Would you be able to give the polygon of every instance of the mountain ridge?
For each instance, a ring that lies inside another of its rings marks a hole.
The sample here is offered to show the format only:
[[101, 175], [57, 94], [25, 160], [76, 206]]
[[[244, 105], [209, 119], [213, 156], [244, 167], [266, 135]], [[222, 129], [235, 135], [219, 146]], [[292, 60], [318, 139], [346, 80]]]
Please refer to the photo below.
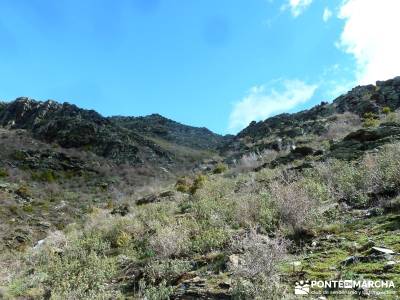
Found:
[[[0, 112], [0, 125], [6, 128], [15, 129], [24, 129], [30, 131], [35, 138], [51, 143], [56, 143], [65, 148], [79, 148], [91, 151], [98, 155], [115, 160], [120, 163], [129, 163], [135, 165], [154, 163], [162, 166], [179, 167], [187, 162], [181, 162], [174, 151], [174, 147], [184, 146], [195, 152], [214, 151], [225, 138], [206, 129], [187, 126], [155, 114], [145, 117], [104, 117], [95, 111], [83, 109], [66, 102], [62, 104], [52, 100], [42, 102], [23, 97], [8, 103], [3, 103]], [[155, 142], [154, 137], [170, 143], [167, 150], [161, 143]], [[151, 128], [143, 124], [150, 120], [154, 123]], [[167, 123], [168, 129], [164, 128]]]

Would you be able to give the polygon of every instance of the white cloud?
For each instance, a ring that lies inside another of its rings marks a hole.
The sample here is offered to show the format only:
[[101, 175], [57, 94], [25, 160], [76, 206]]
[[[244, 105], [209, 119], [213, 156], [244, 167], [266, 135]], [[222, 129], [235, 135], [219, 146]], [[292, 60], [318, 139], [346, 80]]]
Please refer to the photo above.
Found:
[[305, 11], [310, 4], [311, 6], [311, 4], [313, 0], [288, 0], [288, 2], [282, 6], [282, 10], [290, 9], [293, 16], [293, 17], [297, 17]]
[[355, 57], [357, 65], [356, 76], [359, 84], [368, 84], [373, 83], [377, 80], [383, 80], [400, 75], [400, 40], [398, 37], [400, 25], [400, 0], [346, 0], [340, 8], [339, 17], [345, 21], [345, 25], [338, 44], [341, 49]]
[[317, 87], [317, 85], [309, 85], [302, 81], [298, 80], [280, 80], [274, 84], [274, 87], [269, 88], [265, 85], [256, 86], [251, 88], [247, 95], [240, 101], [235, 103], [229, 119], [229, 129], [232, 133], [247, 126], [251, 121], [264, 119], [272, 115], [284, 112], [294, 108], [303, 103], [309, 101], [314, 94]]
[[323, 21], [326, 22], [332, 17], [332, 12], [329, 8], [325, 8], [323, 14]]

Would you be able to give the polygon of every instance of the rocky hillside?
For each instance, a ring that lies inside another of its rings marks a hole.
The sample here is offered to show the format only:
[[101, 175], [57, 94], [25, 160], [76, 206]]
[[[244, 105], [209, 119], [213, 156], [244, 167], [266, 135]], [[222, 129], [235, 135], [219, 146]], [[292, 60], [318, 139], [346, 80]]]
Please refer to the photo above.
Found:
[[3, 103], [0, 107], [0, 126], [11, 129], [25, 129], [31, 132], [35, 138], [48, 143], [55, 143], [64, 148], [75, 148], [91, 152], [119, 163], [127, 163], [133, 165], [148, 165], [173, 169], [182, 169], [200, 158], [211, 156], [216, 147], [226, 139], [205, 129], [186, 126], [157, 115], [139, 118], [123, 117], [106, 118], [94, 111], [81, 109], [74, 105], [67, 103], [62, 104], [52, 101], [41, 102], [26, 98], [19, 98], [10, 103]]
[[392, 110], [397, 110], [400, 106], [400, 77], [395, 78], [387, 81], [378, 81], [376, 85], [358, 86], [347, 93], [337, 98], [331, 103], [323, 102], [319, 105], [307, 110], [292, 114], [283, 114], [275, 116], [259, 122], [253, 122], [246, 128], [237, 135], [237, 139], [248, 137], [254, 139], [261, 139], [268, 135], [277, 134], [282, 137], [294, 137], [309, 133], [321, 134], [327, 130], [327, 126], [326, 118], [335, 114], [352, 113], [362, 117], [367, 113], [372, 113], [379, 114], [383, 107], [388, 107]]
[[[390, 80], [377, 82], [376, 85], [360, 86], [356, 87], [347, 93], [335, 99], [332, 103], [324, 102], [310, 109], [291, 114], [281, 114], [259, 122], [254, 121], [246, 128], [239, 132], [232, 142], [221, 148], [228, 162], [236, 161], [242, 157], [254, 153], [262, 160], [263, 154], [278, 156], [285, 156], [274, 163], [275, 165], [284, 162], [293, 161], [311, 154], [327, 157], [338, 157], [348, 159], [359, 157], [366, 150], [370, 150], [398, 138], [398, 126], [391, 121], [398, 119], [397, 111], [400, 107], [400, 76]], [[371, 142], [366, 146], [362, 142]]]
[[209, 150], [214, 150], [223, 144], [229, 142], [229, 136], [224, 137], [216, 134], [205, 128], [200, 128], [189, 126], [187, 126], [166, 118], [158, 114], [154, 114], [144, 117], [126, 117], [118, 116], [109, 118], [112, 122], [122, 127], [141, 133], [149, 138], [162, 139], [174, 144], [196, 149]]

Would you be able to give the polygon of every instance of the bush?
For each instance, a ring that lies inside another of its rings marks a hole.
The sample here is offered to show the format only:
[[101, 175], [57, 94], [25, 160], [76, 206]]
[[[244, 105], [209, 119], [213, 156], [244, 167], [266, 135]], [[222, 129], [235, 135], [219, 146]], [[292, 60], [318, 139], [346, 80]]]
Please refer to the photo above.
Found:
[[227, 171], [228, 168], [226, 164], [222, 163], [218, 163], [215, 167], [213, 171], [213, 174], [221, 174]]
[[354, 162], [350, 162], [337, 160], [333, 160], [326, 163], [322, 163], [321, 165], [317, 166], [316, 170], [321, 178], [328, 187], [334, 197], [338, 200], [344, 200], [349, 204], [355, 206], [365, 206], [368, 202], [368, 193], [369, 183], [366, 179], [365, 169], [363, 170]]
[[144, 280], [139, 281], [140, 291], [140, 299], [155, 300], [168, 300], [172, 294], [173, 292], [173, 287], [167, 285], [167, 284], [165, 280], [160, 283], [161, 284], [155, 285], [147, 285]]
[[201, 228], [199, 233], [193, 236], [191, 249], [195, 252], [202, 253], [206, 253], [214, 250], [222, 248], [228, 241], [230, 237], [229, 233], [226, 229], [220, 228], [208, 228], [205, 226]]
[[230, 265], [230, 269], [233, 271], [234, 283], [233, 293], [236, 299], [276, 299], [274, 298], [281, 295], [279, 289], [279, 274], [278, 269], [280, 264], [285, 260], [287, 253], [288, 241], [280, 237], [273, 239], [258, 234], [253, 231], [241, 239], [234, 241], [232, 249], [236, 252], [243, 253], [240, 257], [240, 263], [236, 265]]
[[190, 210], [199, 222], [203, 222], [215, 227], [222, 227], [228, 224], [231, 224], [233, 220], [234, 210], [235, 205], [233, 189], [234, 189], [234, 181], [223, 178], [215, 178], [215, 180], [209, 181], [193, 196], [193, 202]]
[[175, 185], [176, 190], [183, 193], [189, 193], [190, 191], [191, 186], [191, 182], [188, 178], [184, 177], [183, 177], [179, 179], [178, 179]]
[[31, 176], [32, 180], [41, 181], [50, 183], [55, 181], [56, 177], [56, 174], [51, 170], [44, 170], [46, 171], [38, 172], [32, 172]]
[[245, 194], [239, 195], [233, 199], [236, 205], [233, 209], [233, 213], [234, 225], [236, 224], [241, 227], [246, 228], [250, 228], [260, 226], [263, 230], [268, 231], [272, 231], [278, 223], [277, 212], [271, 200], [270, 196], [267, 192], [263, 192], [258, 194], [254, 193]]
[[328, 185], [322, 181], [316, 176], [314, 175], [315, 171], [310, 171], [306, 170], [303, 177], [299, 180], [299, 185], [301, 185], [309, 196], [310, 198], [315, 200], [319, 203], [326, 203], [332, 200], [332, 195]]
[[251, 279], [257, 276], [262, 275], [272, 278], [277, 275], [278, 265], [286, 256], [289, 243], [286, 239], [279, 237], [272, 239], [267, 236], [261, 235], [252, 230], [251, 232], [244, 237], [234, 241], [232, 246], [235, 252], [240, 252], [244, 254], [240, 256], [240, 264], [233, 268], [234, 274], [244, 278]]
[[385, 114], [385, 118], [384, 121], [386, 122], [390, 122], [399, 123], [400, 119], [400, 115], [399, 112], [392, 112], [390, 113], [386, 115]]
[[194, 194], [199, 188], [203, 187], [205, 182], [207, 181], [207, 177], [204, 175], [200, 174], [195, 177], [193, 181], [185, 177], [180, 178], [175, 185], [176, 190], [183, 193], [189, 193]]
[[190, 261], [182, 260], [170, 259], [166, 259], [161, 261], [158, 260], [150, 262], [144, 269], [144, 276], [147, 282], [153, 283], [161, 283], [164, 279], [167, 284], [172, 284], [183, 274], [191, 270], [192, 268]]
[[235, 165], [235, 166], [234, 170], [239, 173], [247, 172], [253, 170], [260, 165], [260, 156], [253, 152], [252, 153], [244, 154]]
[[343, 200], [353, 206], [360, 207], [369, 205], [372, 199], [370, 195], [390, 196], [400, 191], [400, 162], [398, 158], [400, 155], [400, 143], [395, 144], [386, 145], [377, 153], [371, 154], [367, 154], [360, 160], [353, 162], [347, 162], [338, 160], [334, 160], [317, 165], [316, 169], [316, 179], [325, 184], [330, 194], [339, 200]]
[[382, 108], [382, 113], [386, 115], [390, 114], [391, 112], [391, 111], [390, 107], [386, 107], [388, 106]]
[[363, 127], [369, 128], [370, 127], [377, 127], [379, 124], [379, 117], [375, 114], [371, 112], [368, 112], [364, 114], [363, 125]]
[[195, 194], [198, 189], [202, 188], [207, 180], [207, 177], [204, 175], [200, 174], [196, 176], [191, 187], [190, 188], [190, 192], [191, 194]]
[[293, 230], [294, 234], [300, 233], [310, 226], [318, 222], [320, 218], [319, 205], [318, 199], [311, 198], [305, 187], [299, 182], [294, 181], [290, 183], [283, 183], [275, 182], [270, 185], [272, 201], [274, 202], [278, 212], [281, 223], [289, 226]]
[[376, 159], [377, 169], [375, 172], [375, 177], [377, 181], [375, 185], [380, 193], [391, 192], [400, 192], [400, 159], [399, 161], [400, 153], [400, 144], [398, 143], [396, 144], [388, 145], [384, 146], [382, 150], [377, 154]]
[[128, 246], [131, 240], [131, 236], [126, 232], [122, 230], [120, 231], [119, 231], [115, 238], [115, 246], [120, 247], [124, 247]]
[[[107, 257], [106, 254], [110, 249], [110, 245], [102, 240], [99, 236], [93, 233], [85, 233], [70, 239], [68, 244], [62, 249], [50, 247], [46, 247], [39, 249], [39, 253], [33, 253], [29, 260], [34, 263], [34, 272], [28, 271], [23, 277], [15, 278], [14, 283], [21, 279], [26, 282], [30, 282], [29, 288], [35, 288], [43, 292], [48, 291], [53, 299], [99, 299], [103, 297], [112, 297], [112, 293], [108, 289], [108, 285], [109, 281], [115, 273], [116, 269], [116, 264], [114, 259]], [[30, 291], [27, 289], [24, 291], [19, 291], [19, 295], [25, 295]]]
[[3, 178], [9, 176], [8, 171], [5, 169], [0, 168], [0, 178]]
[[149, 239], [149, 244], [152, 249], [156, 254], [159, 258], [178, 257], [188, 252], [189, 244], [189, 235], [188, 230], [181, 226], [172, 225], [174, 226], [169, 226], [158, 228], [156, 233]]
[[400, 212], [400, 196], [397, 197], [388, 201], [385, 201], [383, 204], [383, 208], [384, 208], [389, 211], [394, 212]]

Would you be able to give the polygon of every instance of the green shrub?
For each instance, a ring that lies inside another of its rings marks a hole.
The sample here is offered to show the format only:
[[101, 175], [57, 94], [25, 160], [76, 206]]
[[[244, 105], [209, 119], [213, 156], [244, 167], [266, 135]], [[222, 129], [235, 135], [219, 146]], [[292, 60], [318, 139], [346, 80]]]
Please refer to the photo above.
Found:
[[27, 204], [23, 206], [23, 211], [24, 211], [28, 213], [34, 212], [33, 211], [33, 206], [31, 204]]
[[156, 283], [161, 282], [164, 280], [169, 284], [173, 284], [181, 275], [191, 270], [192, 268], [190, 261], [173, 259], [167, 259], [160, 261], [158, 260], [150, 262], [144, 269], [144, 275], [148, 282]]
[[149, 244], [151, 248], [155, 253], [159, 257], [163, 258], [174, 257], [178, 257], [188, 252], [189, 244], [189, 233], [187, 229], [183, 226], [172, 224], [168, 226], [163, 226], [156, 229], [156, 233], [149, 238]]
[[388, 106], [382, 108], [382, 113], [386, 115], [390, 114], [391, 112], [391, 111], [390, 107], [386, 107]]
[[1, 167], [0, 172], [0, 178], [3, 178], [9, 176], [8, 171], [6, 169], [2, 169]]
[[277, 209], [274, 205], [270, 198], [270, 195], [265, 194], [261, 194], [261, 203], [258, 217], [257, 222], [265, 232], [270, 232], [274, 231], [277, 227], [279, 222], [279, 217]]
[[228, 231], [222, 228], [211, 228], [203, 227], [200, 232], [193, 237], [192, 242], [192, 251], [200, 253], [206, 253], [210, 251], [222, 248], [226, 244], [230, 237], [230, 235]]
[[47, 182], [49, 183], [54, 182], [57, 176], [56, 175], [53, 170], [44, 170], [46, 171], [36, 172], [32, 172], [31, 176], [32, 180]]
[[[42, 248], [39, 254], [32, 253], [35, 255], [28, 260], [35, 264], [35, 273], [28, 271], [21, 276], [14, 279], [14, 286], [20, 281], [31, 283], [29, 288], [35, 288], [39, 291], [50, 290], [52, 299], [98, 299], [111, 298], [111, 293], [109, 289], [109, 280], [115, 275], [116, 269], [116, 264], [115, 259], [105, 256], [110, 249], [110, 245], [102, 240], [99, 235], [92, 233], [85, 233], [80, 236], [72, 237], [65, 248], [55, 251], [55, 248], [49, 247]], [[17, 294], [26, 296], [29, 291], [27, 288], [20, 288]], [[17, 293], [12, 291], [16, 297]]]
[[269, 193], [265, 192], [260, 193], [249, 193], [241, 194], [233, 198], [230, 210], [231, 208], [234, 220], [228, 223], [235, 229], [235, 226], [250, 229], [248, 228], [260, 227], [267, 232], [273, 231], [278, 222], [278, 215]]
[[400, 162], [398, 158], [400, 155], [400, 144], [385, 145], [377, 154], [366, 154], [361, 160], [350, 162], [335, 160], [321, 164], [316, 167], [315, 178], [321, 182], [316, 184], [319, 185], [323, 182], [325, 186], [322, 190], [318, 188], [312, 192], [322, 199], [328, 197], [330, 193], [339, 200], [344, 200], [349, 204], [355, 206], [365, 206], [370, 204], [370, 194], [386, 194], [391, 195], [400, 191]]
[[324, 203], [328, 202], [333, 199], [329, 189], [329, 188], [326, 184], [314, 176], [314, 172], [310, 172], [313, 174], [307, 174], [307, 171], [304, 177], [299, 180], [299, 184], [303, 186], [305, 190], [311, 199], [313, 199], [320, 203]]
[[379, 120], [370, 118], [365, 118], [367, 119], [364, 119], [363, 123], [363, 127], [367, 128], [376, 127], [379, 125]]
[[379, 181], [375, 184], [381, 193], [388, 192], [400, 191], [400, 159], [399, 161], [400, 153], [400, 144], [399, 143], [395, 144], [389, 145], [384, 146], [382, 150], [378, 153], [376, 158], [377, 162], [375, 177]]
[[183, 193], [189, 193], [191, 188], [191, 182], [187, 177], [183, 177], [178, 179], [175, 185], [176, 190]]
[[25, 152], [18, 150], [17, 150], [13, 153], [12, 154], [12, 158], [16, 160], [21, 161], [25, 160], [25, 159], [27, 155]]
[[222, 198], [215, 198], [211, 196], [198, 199], [194, 202], [191, 210], [195, 215], [197, 220], [202, 222], [206, 222], [212, 226], [223, 226], [227, 224], [231, 224], [234, 219], [235, 207], [237, 204], [232, 201], [227, 201]]
[[195, 194], [198, 189], [202, 188], [207, 180], [207, 177], [204, 175], [200, 174], [196, 176], [191, 187], [190, 188], [190, 192], [191, 194]]
[[361, 166], [356, 164], [356, 162], [352, 162], [333, 160], [326, 165], [328, 173], [324, 179], [326, 180], [326, 184], [331, 187], [334, 196], [339, 200], [345, 200], [348, 204], [358, 206], [363, 206], [367, 204], [368, 200], [368, 193], [369, 183], [367, 179], [367, 174]]
[[221, 163], [218, 163], [215, 167], [213, 171], [213, 174], [221, 174], [227, 171], [228, 168], [226, 164], [219, 162]]
[[140, 294], [141, 298], [139, 299], [156, 300], [168, 300], [172, 294], [174, 289], [173, 288], [173, 287], [167, 285], [166, 281], [164, 280], [159, 284], [158, 285], [154, 285], [146, 284], [144, 280], [143, 279], [139, 281], [140, 290]]
[[391, 122], [398, 123], [400, 119], [399, 118], [399, 114], [400, 113], [392, 112], [388, 114], [387, 113], [385, 121], [387, 122]]
[[363, 123], [363, 127], [369, 128], [370, 127], [377, 127], [379, 124], [379, 117], [375, 114], [371, 112], [368, 112], [364, 114]]
[[119, 231], [115, 239], [115, 245], [118, 247], [124, 247], [128, 246], [131, 240], [131, 236], [126, 232], [121, 230], [122, 231]]

